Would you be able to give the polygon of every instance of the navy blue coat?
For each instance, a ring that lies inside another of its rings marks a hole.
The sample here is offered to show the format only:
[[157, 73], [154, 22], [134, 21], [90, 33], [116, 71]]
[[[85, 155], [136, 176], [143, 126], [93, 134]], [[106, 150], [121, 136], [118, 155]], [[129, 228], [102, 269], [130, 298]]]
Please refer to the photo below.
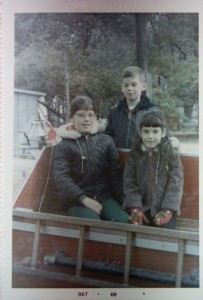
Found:
[[108, 123], [106, 128], [105, 133], [109, 135], [113, 138], [114, 142], [118, 148], [127, 149], [131, 149], [134, 142], [139, 131], [139, 125], [142, 118], [144, 114], [150, 111], [159, 110], [148, 98], [148, 97], [143, 95], [140, 101], [134, 109], [130, 112], [129, 112], [126, 99], [121, 100], [117, 105], [110, 110], [108, 117]]

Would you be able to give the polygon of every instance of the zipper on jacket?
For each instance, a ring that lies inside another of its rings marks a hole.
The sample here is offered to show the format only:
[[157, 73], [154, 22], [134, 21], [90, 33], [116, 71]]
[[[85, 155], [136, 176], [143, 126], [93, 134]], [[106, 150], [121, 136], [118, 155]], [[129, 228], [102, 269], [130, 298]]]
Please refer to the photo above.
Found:
[[152, 155], [152, 151], [149, 151], [149, 175], [148, 188], [149, 194], [148, 192], [148, 197], [152, 198], [151, 199], [152, 201], [153, 189], [153, 177], [152, 179], [153, 173], [153, 166]]
[[88, 136], [85, 136], [85, 138], [87, 149], [87, 153], [89, 157], [89, 164], [91, 172], [91, 188], [93, 197], [96, 201], [95, 191], [93, 181], [94, 183], [94, 175], [95, 171], [94, 168], [93, 155], [91, 146], [88, 139]]
[[126, 139], [126, 148], [130, 147], [129, 146], [129, 136], [130, 128], [132, 117], [132, 111], [129, 111], [128, 109], [128, 125]]

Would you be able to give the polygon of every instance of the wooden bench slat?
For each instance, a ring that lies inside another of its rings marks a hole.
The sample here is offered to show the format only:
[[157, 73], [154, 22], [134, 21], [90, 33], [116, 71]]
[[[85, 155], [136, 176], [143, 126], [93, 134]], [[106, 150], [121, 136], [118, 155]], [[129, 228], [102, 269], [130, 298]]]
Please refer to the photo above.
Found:
[[191, 219], [177, 218], [177, 222], [176, 229], [179, 230], [193, 231], [198, 232], [199, 230], [199, 221], [197, 220]]

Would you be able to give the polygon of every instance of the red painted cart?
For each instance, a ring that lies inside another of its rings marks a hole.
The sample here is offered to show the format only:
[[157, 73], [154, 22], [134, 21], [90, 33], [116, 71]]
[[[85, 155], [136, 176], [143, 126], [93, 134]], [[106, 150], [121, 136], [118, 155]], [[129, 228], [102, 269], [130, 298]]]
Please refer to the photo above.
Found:
[[[52, 171], [52, 165], [53, 147], [45, 147], [32, 173], [16, 197], [13, 209], [13, 287], [51, 287], [55, 288], [66, 287], [179, 287], [183, 286], [192, 287], [199, 287], [199, 229], [198, 225], [199, 213], [199, 186], [198, 175], [199, 157], [189, 155], [181, 155], [184, 171], [184, 191], [181, 208], [181, 215], [178, 219], [177, 229], [174, 230], [108, 222], [69, 217], [65, 215], [58, 199]], [[120, 157], [123, 164], [125, 160], [126, 152], [120, 151]]]

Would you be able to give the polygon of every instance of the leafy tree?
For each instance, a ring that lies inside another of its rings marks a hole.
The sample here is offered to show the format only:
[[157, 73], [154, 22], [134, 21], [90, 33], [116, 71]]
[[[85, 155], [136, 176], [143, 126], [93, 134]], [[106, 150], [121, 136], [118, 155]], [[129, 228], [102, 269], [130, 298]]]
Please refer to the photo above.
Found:
[[[56, 95], [64, 102], [64, 107], [68, 110], [69, 100], [79, 94], [85, 94], [95, 99], [101, 116], [105, 117], [110, 107], [114, 105], [122, 96], [120, 89], [120, 75], [123, 68], [129, 65], [141, 65], [152, 78], [152, 91], [153, 101], [161, 102], [161, 106], [168, 110], [174, 109], [181, 104], [185, 107], [185, 112], [190, 118], [192, 105], [198, 98], [198, 14], [150, 14], [112, 13], [47, 13], [45, 14], [16, 14], [15, 25], [15, 87], [31, 90], [39, 90], [47, 93], [47, 101], [50, 102]], [[163, 78], [167, 87], [157, 84], [156, 78]]]
[[180, 63], [180, 62], [173, 66], [172, 71], [172, 75], [170, 80], [171, 90], [171, 94], [175, 95], [179, 100], [181, 105], [184, 107], [184, 110], [186, 117], [191, 118], [192, 114], [192, 109], [194, 104], [198, 103], [198, 62], [196, 58], [193, 58], [186, 61]]

